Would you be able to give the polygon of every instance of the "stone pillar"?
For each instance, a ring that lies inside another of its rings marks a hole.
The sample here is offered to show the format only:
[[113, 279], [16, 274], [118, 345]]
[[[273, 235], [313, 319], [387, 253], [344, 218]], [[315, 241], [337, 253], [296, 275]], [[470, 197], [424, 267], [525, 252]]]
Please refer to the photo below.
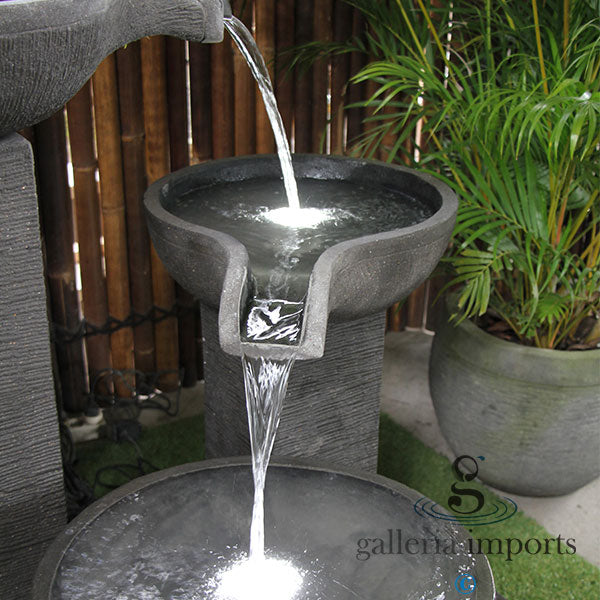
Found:
[[31, 145], [17, 133], [0, 138], [0, 591], [3, 600], [29, 599], [35, 569], [46, 547], [64, 526], [66, 519], [65, 500], [57, 416], [51, 362], [45, 286]]
[[[321, 359], [296, 361], [292, 368], [280, 424], [273, 451], [273, 456], [313, 457], [336, 466], [375, 472], [377, 465], [380, 392], [381, 387], [385, 317], [382, 313], [343, 323], [328, 323], [325, 354]], [[206, 454], [209, 458], [250, 454], [241, 358], [223, 353], [218, 342], [217, 311], [202, 304], [201, 318], [204, 342], [205, 406]]]

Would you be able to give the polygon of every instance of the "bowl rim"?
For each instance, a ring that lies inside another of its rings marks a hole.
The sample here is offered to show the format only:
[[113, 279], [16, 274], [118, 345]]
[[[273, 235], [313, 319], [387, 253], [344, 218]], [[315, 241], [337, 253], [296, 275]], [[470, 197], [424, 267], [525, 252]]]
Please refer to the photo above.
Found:
[[[86, 508], [68, 524], [47, 549], [37, 569], [33, 589], [33, 600], [52, 600], [52, 589], [61, 561], [68, 550], [76, 541], [80, 533], [107, 510], [133, 494], [152, 487], [167, 480], [209, 470], [245, 467], [252, 469], [252, 460], [250, 456], [240, 456], [208, 459], [184, 464], [160, 470], [134, 479], [105, 495]], [[349, 478], [390, 490], [414, 503], [423, 498], [422, 494], [404, 484], [381, 475], [347, 468], [318, 460], [310, 460], [288, 457], [273, 457], [267, 469], [288, 469], [319, 472]], [[495, 583], [490, 564], [484, 553], [472, 555], [478, 570], [477, 589], [489, 593], [489, 597], [482, 600], [493, 600], [495, 596]], [[454, 533], [462, 540], [469, 538], [466, 529], [459, 524], [453, 523]]]

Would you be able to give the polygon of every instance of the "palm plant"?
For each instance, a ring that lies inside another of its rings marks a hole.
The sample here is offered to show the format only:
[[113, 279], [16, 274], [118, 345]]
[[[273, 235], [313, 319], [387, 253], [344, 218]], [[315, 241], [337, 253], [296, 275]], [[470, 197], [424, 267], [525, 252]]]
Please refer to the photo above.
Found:
[[405, 140], [413, 138], [417, 125], [422, 128], [419, 166], [437, 173], [457, 192], [461, 201], [452, 245], [444, 262], [454, 272], [448, 287], [459, 287], [456, 319], [491, 317], [496, 328], [509, 329], [520, 342], [545, 348], [594, 347], [600, 340], [600, 185], [599, 150], [600, 140], [600, 3], [596, 0], [505, 0], [455, 1], [440, 9], [427, 2], [346, 0], [364, 13], [369, 26], [364, 39], [336, 45], [311, 44], [298, 55], [299, 62], [332, 52], [361, 51], [376, 57], [352, 79], [352, 83], [374, 82], [378, 90], [363, 104], [372, 110], [372, 126], [356, 147], [362, 152], [371, 152], [394, 139], [386, 148], [388, 160], [413, 160], [412, 152], [407, 153]]

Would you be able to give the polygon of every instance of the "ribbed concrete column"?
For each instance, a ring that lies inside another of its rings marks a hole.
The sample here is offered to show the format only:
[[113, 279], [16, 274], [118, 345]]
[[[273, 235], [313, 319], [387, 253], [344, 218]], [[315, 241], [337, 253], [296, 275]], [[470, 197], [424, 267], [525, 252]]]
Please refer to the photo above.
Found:
[[44, 278], [32, 153], [29, 143], [16, 133], [0, 138], [0, 557], [0, 595], [3, 600], [29, 599], [35, 569], [47, 545], [65, 525], [66, 515], [57, 416], [52, 373]]
[[[280, 425], [273, 452], [274, 456], [316, 457], [335, 465], [375, 472], [377, 465], [379, 406], [382, 371], [385, 313], [343, 323], [329, 323], [324, 357], [318, 360], [296, 361], [292, 369]], [[241, 359], [224, 353], [218, 345], [217, 310], [202, 305], [202, 324], [204, 343], [206, 452], [208, 458], [241, 455], [250, 453]]]

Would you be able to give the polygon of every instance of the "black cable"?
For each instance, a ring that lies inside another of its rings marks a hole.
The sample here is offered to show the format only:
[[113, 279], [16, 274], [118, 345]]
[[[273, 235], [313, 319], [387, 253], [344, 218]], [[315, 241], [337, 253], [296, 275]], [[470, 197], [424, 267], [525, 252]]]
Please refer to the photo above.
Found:
[[69, 329], [57, 323], [52, 323], [51, 328], [52, 342], [59, 344], [68, 344], [90, 336], [110, 334], [123, 328], [134, 328], [146, 322], [158, 323], [168, 318], [184, 316], [195, 309], [195, 308], [175, 303], [170, 310], [157, 306], [153, 306], [150, 310], [145, 313], [140, 313], [133, 311], [124, 319], [119, 319], [109, 316], [106, 322], [100, 326], [95, 325], [83, 318], [74, 328]]
[[[102, 486], [107, 489], [114, 489], [136, 477], [158, 470], [156, 466], [143, 457], [142, 451], [136, 441], [140, 436], [142, 427], [138, 420], [142, 410], [160, 410], [170, 416], [177, 416], [179, 409], [183, 371], [165, 371], [146, 373], [136, 370], [120, 370], [108, 368], [96, 374], [92, 381], [88, 400], [90, 404], [102, 408], [106, 427], [106, 437], [117, 443], [127, 442], [133, 445], [137, 454], [135, 464], [120, 464], [108, 465], [97, 470], [92, 487], [79, 477], [74, 468], [76, 461], [75, 448], [70, 430], [64, 423], [60, 424], [63, 465], [69, 520], [75, 516], [96, 499], [96, 486]], [[158, 388], [160, 378], [176, 372], [179, 376], [178, 386], [173, 399]], [[113, 483], [104, 476], [109, 473], [117, 474], [124, 480], [117, 484]], [[130, 392], [130, 396], [120, 396], [108, 390], [124, 389]]]
[[[135, 448], [137, 455], [135, 465], [129, 464], [116, 464], [103, 467], [97, 470], [93, 487], [94, 493], [98, 485], [100, 485], [107, 489], [115, 489], [121, 485], [137, 477], [142, 476], [154, 471], [158, 471], [160, 469], [143, 457], [141, 449], [134, 439], [125, 431], [121, 440], [130, 442]], [[102, 475], [110, 472], [119, 474], [126, 480], [122, 482], [115, 484], [102, 479]]]
[[[183, 371], [166, 370], [157, 372], [145, 373], [135, 369], [123, 370], [108, 368], [97, 373], [91, 383], [91, 389], [88, 395], [88, 402], [93, 403], [104, 409], [120, 409], [125, 412], [128, 419], [136, 419], [142, 410], [147, 409], [160, 410], [171, 416], [176, 416], [179, 410], [181, 389], [181, 382], [183, 378]], [[158, 387], [160, 378], [177, 372], [179, 377], [177, 389], [173, 400]], [[119, 396], [115, 393], [111, 394], [107, 390], [120, 389], [124, 387], [131, 392], [130, 396]]]
[[68, 519], [71, 520], [85, 508], [91, 504], [96, 498], [92, 487], [76, 473], [75, 468], [76, 459], [75, 448], [71, 433], [69, 429], [64, 423], [60, 423], [60, 436], [62, 456], [63, 472]]

